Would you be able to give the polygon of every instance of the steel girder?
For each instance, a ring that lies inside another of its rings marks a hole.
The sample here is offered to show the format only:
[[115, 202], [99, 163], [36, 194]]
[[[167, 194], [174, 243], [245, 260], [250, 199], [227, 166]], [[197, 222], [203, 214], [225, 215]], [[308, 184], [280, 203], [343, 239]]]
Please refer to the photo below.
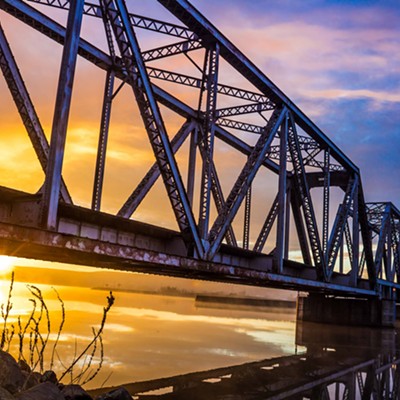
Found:
[[61, 175], [70, 109], [72, 97], [72, 91], [78, 52], [80, 32], [83, 14], [84, 0], [78, 0], [71, 4], [68, 15], [66, 34], [61, 64], [52, 128], [49, 155], [49, 160], [47, 165], [42, 204], [42, 224], [49, 229], [56, 229], [57, 225], [57, 217], [61, 183]]
[[[375, 287], [377, 276], [381, 270], [376, 265], [385, 264], [387, 280], [393, 280], [393, 268], [398, 271], [399, 257], [398, 230], [387, 231], [388, 222], [382, 224], [381, 240], [374, 260], [371, 242], [371, 227], [357, 167], [266, 77], [186, 0], [157, 0], [182, 22], [182, 26], [130, 13], [123, 0], [103, 0], [100, 5], [65, 1], [35, 0], [31, 2], [68, 9], [72, 22], [65, 28], [20, 0], [0, 0], [0, 8], [63, 45], [66, 60], [62, 64], [62, 72], [72, 88], [74, 64], [78, 54], [107, 72], [91, 209], [100, 211], [112, 100], [118, 93], [114, 88], [114, 80], [118, 79], [132, 87], [156, 160], [152, 167], [119, 211], [118, 216], [129, 218], [154, 184], [158, 177], [162, 176], [177, 222], [190, 254], [213, 261], [224, 239], [230, 246], [237, 246], [234, 224], [240, 207], [244, 206], [243, 237], [242, 247], [248, 249], [254, 240], [254, 251], [261, 252], [276, 221], [277, 231], [273, 249], [275, 270], [284, 275], [283, 259], [288, 257], [290, 218], [292, 212], [304, 264], [315, 267], [317, 280], [330, 281], [345, 242], [350, 264], [350, 278], [356, 287], [359, 274], [359, 230], [362, 236], [363, 256], [367, 263], [371, 287]], [[51, 154], [44, 191], [43, 210], [49, 227], [56, 228], [58, 193], [66, 189], [61, 179], [62, 154], [66, 135], [65, 126], [68, 119], [69, 99], [59, 94], [60, 103], [56, 108], [66, 110], [60, 121], [54, 121]], [[265, 223], [258, 238], [252, 238], [250, 226], [254, 193], [253, 182], [261, 166], [279, 175], [276, 199], [266, 213]], [[214, 160], [214, 148], [216, 139], [245, 155], [247, 160], [225, 200], [220, 173]], [[187, 75], [179, 71], [153, 67], [152, 62], [189, 53], [203, 52], [205, 62], [200, 77]], [[79, 25], [82, 14], [103, 19], [109, 50], [108, 54], [79, 37]], [[154, 85], [155, 80], [183, 85], [198, 91], [198, 105], [194, 107], [178, 99], [173, 93]], [[143, 51], [139, 47], [138, 28], [163, 34], [180, 41]], [[230, 63], [255, 90], [249, 90], [224, 84], [218, 71], [220, 62]], [[170, 141], [159, 105], [165, 106], [186, 119], [175, 138]], [[175, 155], [189, 136], [191, 137], [188, 183], [184, 185]], [[196, 151], [200, 152], [202, 165], [198, 221], [194, 216]], [[332, 186], [340, 187], [345, 195], [330, 232], [329, 216], [333, 207], [330, 192]], [[319, 221], [311, 190], [323, 189], [322, 217]], [[222, 96], [240, 100], [240, 105], [218, 105]], [[253, 138], [250, 144], [236, 134], [234, 129], [250, 133]], [[213, 223], [211, 219], [211, 197], [218, 214]], [[261, 118], [258, 125], [246, 116]], [[392, 249], [392, 256], [385, 254], [385, 249]], [[24, 91], [19, 88], [16, 92], [20, 95]], [[245, 118], [235, 120], [230, 117]]]
[[204, 250], [193, 214], [171, 147], [157, 101], [156, 102], [136, 36], [130, 21], [126, 5], [123, 1], [109, 1], [105, 0], [101, 3], [108, 16], [111, 25], [120, 51], [122, 60], [132, 87], [158, 164], [179, 226], [185, 241], [193, 243], [198, 254], [202, 257]]
[[[39, 161], [44, 172], [46, 172], [49, 154], [49, 145], [38, 116], [16, 63], [2, 28], [0, 24], [0, 67], [5, 78], [12, 96], [30, 139]], [[61, 185], [60, 194], [63, 201], [67, 203], [73, 203], [64, 181], [61, 177]]]
[[367, 215], [369, 224], [376, 238], [374, 263], [376, 275], [382, 279], [383, 277], [390, 282], [400, 282], [400, 211], [391, 203], [367, 203]]

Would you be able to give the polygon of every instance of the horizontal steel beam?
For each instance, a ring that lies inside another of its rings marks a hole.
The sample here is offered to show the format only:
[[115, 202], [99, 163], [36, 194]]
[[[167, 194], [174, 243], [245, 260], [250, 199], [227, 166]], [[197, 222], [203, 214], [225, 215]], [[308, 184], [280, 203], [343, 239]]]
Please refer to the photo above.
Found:
[[[158, 20], [135, 14], [129, 14], [130, 20], [133, 26], [144, 29], [154, 31], [160, 33], [195, 41], [198, 38], [195, 34], [185, 27], [170, 23]], [[70, 4], [70, 0], [28, 0], [30, 2], [53, 7], [65, 10], [69, 10]], [[84, 10], [84, 14], [90, 16], [101, 18], [102, 16], [102, 12], [101, 7], [97, 4], [85, 2]]]

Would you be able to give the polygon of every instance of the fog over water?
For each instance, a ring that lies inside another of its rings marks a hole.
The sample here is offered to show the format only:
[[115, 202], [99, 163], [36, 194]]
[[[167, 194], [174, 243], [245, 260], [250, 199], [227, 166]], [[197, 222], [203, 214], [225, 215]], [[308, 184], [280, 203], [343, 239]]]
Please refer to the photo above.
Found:
[[[65, 305], [66, 320], [57, 350], [58, 357], [65, 365], [89, 343], [92, 337], [92, 327], [98, 328], [109, 290], [113, 290], [115, 302], [108, 315], [103, 337], [104, 351], [104, 364], [99, 374], [87, 387], [109, 386], [135, 381], [145, 380], [234, 365], [271, 357], [295, 354], [295, 310], [260, 307], [234, 306], [222, 304], [207, 304], [196, 301], [195, 296], [202, 293], [232, 295], [246, 294], [249, 289], [227, 285], [217, 285], [149, 276], [136, 276], [111, 271], [83, 270], [75, 272], [71, 270], [51, 270], [39, 268], [15, 267], [15, 281], [12, 299], [13, 307], [9, 322], [17, 326], [17, 315], [27, 318], [32, 307], [31, 296], [27, 288], [28, 283], [36, 285], [41, 291], [49, 309], [52, 329], [49, 345], [55, 340], [57, 329], [61, 319], [61, 305], [53, 289], [56, 288]], [[9, 284], [9, 273], [4, 275], [0, 285], [1, 291], [0, 303], [5, 302]], [[175, 295], [162, 295], [156, 292], [167, 290]], [[254, 297], [260, 297], [262, 291], [254, 290]], [[141, 290], [148, 293], [137, 293]]]

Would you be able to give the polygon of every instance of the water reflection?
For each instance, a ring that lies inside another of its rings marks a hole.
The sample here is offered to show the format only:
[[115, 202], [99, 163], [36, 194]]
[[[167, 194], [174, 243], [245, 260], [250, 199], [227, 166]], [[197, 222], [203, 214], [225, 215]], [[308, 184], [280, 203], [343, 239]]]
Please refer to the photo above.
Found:
[[[92, 388], [104, 385], [118, 385], [126, 382], [147, 380], [254, 361], [260, 358], [273, 357], [295, 353], [295, 310], [247, 307], [230, 308], [225, 305], [209, 307], [195, 301], [195, 297], [162, 296], [155, 294], [144, 294], [125, 291], [117, 291], [115, 304], [109, 313], [104, 335], [105, 360], [101, 372], [87, 387]], [[65, 304], [66, 320], [60, 342], [57, 346], [58, 357], [66, 364], [92, 339], [91, 326], [97, 327], [101, 318], [102, 309], [106, 302], [107, 290], [95, 290], [89, 287], [62, 286], [63, 279], [61, 274], [59, 282], [56, 287]], [[27, 299], [26, 283], [18, 282], [14, 284], [13, 307], [10, 322], [16, 324], [18, 315], [28, 315], [31, 305]], [[53, 333], [50, 337], [50, 342], [55, 341], [55, 333], [61, 317], [60, 304], [50, 285], [39, 284], [49, 309]], [[6, 294], [7, 282], [2, 282], [2, 294]]]
[[[399, 340], [396, 330], [362, 329], [326, 326], [315, 324], [295, 324], [295, 309], [236, 306], [215, 303], [211, 305], [195, 302], [195, 297], [186, 292], [185, 297], [137, 293], [125, 290], [115, 291], [116, 302], [108, 317], [104, 336], [105, 356], [103, 369], [93, 382], [87, 385], [87, 389], [125, 385], [136, 399], [262, 399], [272, 398], [313, 399], [361, 399], [400, 398], [398, 358]], [[67, 318], [57, 350], [58, 357], [66, 365], [92, 338], [91, 326], [98, 327], [108, 290], [92, 289], [89, 277], [80, 276], [80, 281], [74, 280], [71, 274], [60, 273], [58, 280], [53, 281], [65, 304]], [[49, 308], [52, 327], [50, 342], [54, 343], [56, 329], [61, 317], [60, 304], [50, 284], [39, 284]], [[30, 307], [25, 283], [17, 282], [14, 287], [13, 306], [10, 322], [17, 324], [17, 315], [28, 315]], [[0, 293], [3, 303], [7, 296], [8, 281], [0, 281]], [[111, 275], [119, 288], [117, 275]], [[44, 275], [36, 278], [48, 283]], [[92, 286], [98, 287], [97, 280]]]
[[246, 399], [250, 400], [273, 399], [330, 399], [334, 400], [369, 399], [400, 399], [400, 371], [398, 355], [399, 340], [395, 330], [378, 330], [325, 326], [316, 324], [298, 323], [296, 331], [296, 343], [306, 347], [306, 351], [301, 354], [273, 358], [251, 363], [150, 381], [133, 383], [125, 385], [136, 400], [148, 399], [173, 400], [189, 399], [193, 400], [208, 399], [221, 400]]

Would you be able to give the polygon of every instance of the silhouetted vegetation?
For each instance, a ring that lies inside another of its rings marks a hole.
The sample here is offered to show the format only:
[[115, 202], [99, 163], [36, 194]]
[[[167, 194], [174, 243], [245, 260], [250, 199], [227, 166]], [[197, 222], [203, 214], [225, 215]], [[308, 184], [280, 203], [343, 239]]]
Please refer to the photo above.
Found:
[[61, 360], [58, 350], [59, 344], [66, 318], [66, 312], [64, 303], [56, 289], [53, 288], [60, 305], [61, 315], [61, 320], [56, 329], [55, 340], [51, 344], [50, 337], [52, 330], [52, 324], [48, 307], [41, 291], [37, 286], [27, 285], [31, 307], [26, 317], [17, 316], [16, 323], [10, 322], [10, 316], [13, 308], [12, 297], [14, 285], [14, 271], [11, 277], [6, 303], [1, 305], [2, 328], [1, 333], [0, 349], [4, 351], [17, 354], [12, 354], [17, 361], [28, 365], [31, 373], [36, 371], [42, 374], [47, 370], [52, 370], [56, 369], [59, 375], [59, 381], [69, 379], [69, 383], [77, 383], [82, 385], [92, 380], [99, 372], [102, 367], [104, 359], [104, 349], [102, 336], [106, 322], [108, 313], [113, 305], [115, 299], [111, 291], [107, 297], [107, 303], [103, 310], [102, 318], [98, 329], [92, 328], [93, 339], [80, 351], [75, 341], [75, 350], [72, 361]]

